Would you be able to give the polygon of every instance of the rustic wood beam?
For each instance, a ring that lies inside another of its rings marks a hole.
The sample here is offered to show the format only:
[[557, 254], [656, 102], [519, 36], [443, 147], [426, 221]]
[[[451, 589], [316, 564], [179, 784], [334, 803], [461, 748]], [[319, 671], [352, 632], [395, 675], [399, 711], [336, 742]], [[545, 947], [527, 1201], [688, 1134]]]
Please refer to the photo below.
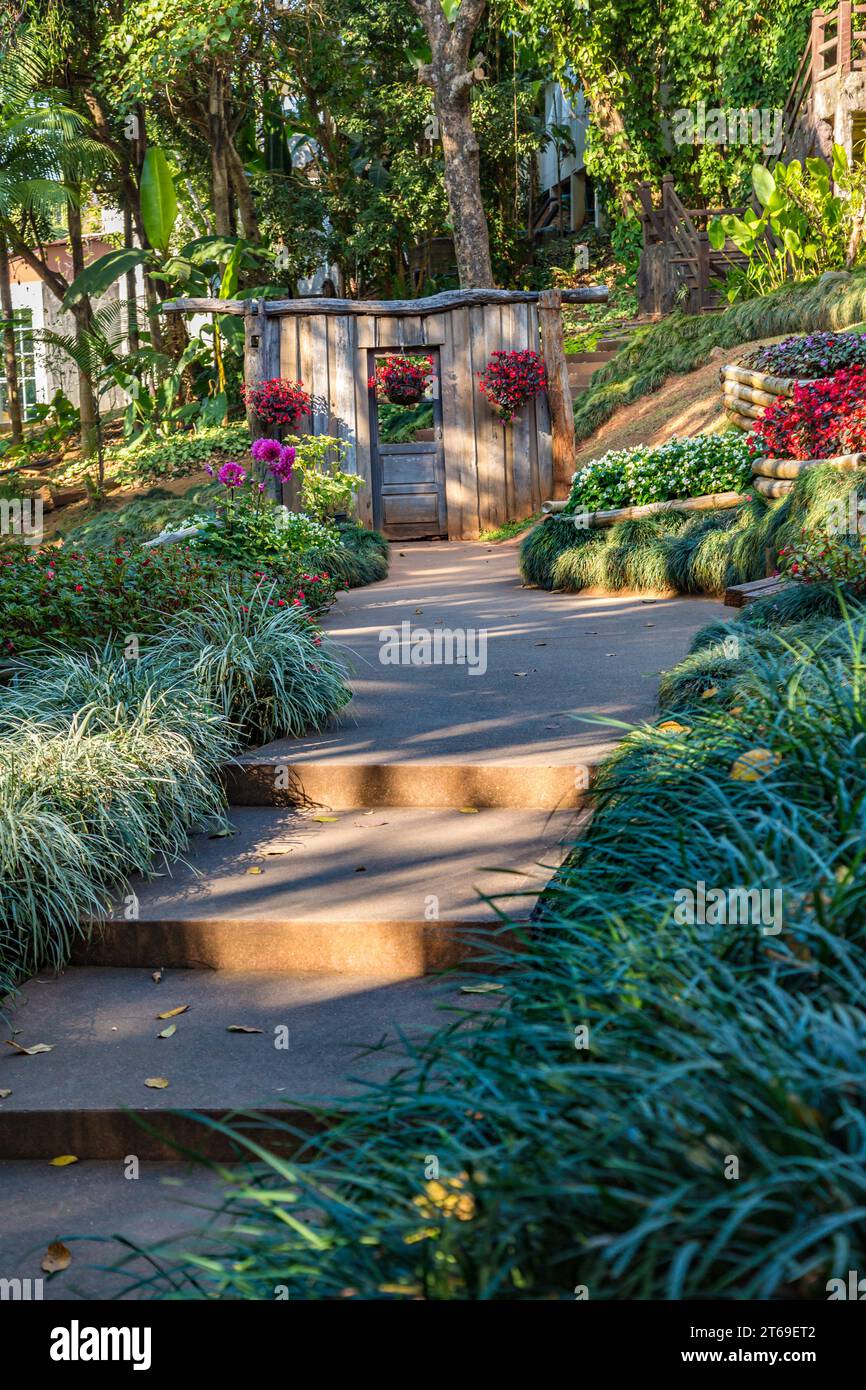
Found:
[[547, 393], [551, 419], [554, 492], [568, 495], [575, 468], [575, 440], [573, 402], [565, 354], [561, 307], [562, 295], [560, 290], [554, 289], [539, 293], [538, 313], [541, 342], [547, 382]]
[[575, 516], [581, 520], [576, 529], [592, 529], [614, 525], [619, 520], [636, 519], [671, 512], [686, 512], [728, 509], [740, 505], [744, 500], [744, 495], [736, 492], [727, 492], [686, 499], [675, 499], [587, 513], [565, 513], [566, 502], [550, 501], [542, 503], [542, 511], [550, 518], [574, 523]]
[[[447, 292], [421, 299], [398, 301], [370, 301], [329, 298], [313, 298], [260, 301], [205, 298], [179, 298], [163, 303], [162, 310], [166, 312], [191, 313], [211, 313], [241, 315], [260, 312], [261, 306], [268, 316], [322, 314], [338, 316], [348, 315], [420, 316], [468, 306], [501, 303], [534, 303], [539, 301], [540, 292], [486, 289]], [[609, 292], [606, 286], [589, 286], [578, 289], [558, 291], [563, 303], [576, 304], [606, 302]]]

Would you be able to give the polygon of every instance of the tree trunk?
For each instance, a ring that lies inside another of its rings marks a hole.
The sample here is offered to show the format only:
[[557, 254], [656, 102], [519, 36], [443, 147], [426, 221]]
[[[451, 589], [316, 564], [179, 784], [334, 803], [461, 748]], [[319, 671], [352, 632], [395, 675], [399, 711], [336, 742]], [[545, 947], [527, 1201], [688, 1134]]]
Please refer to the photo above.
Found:
[[[125, 285], [127, 304], [127, 335], [129, 353], [138, 353], [140, 345], [138, 322], [136, 272], [134, 267], [125, 274]], [[132, 212], [128, 200], [124, 197], [123, 215], [124, 223], [124, 247], [129, 248], [134, 247]]]
[[212, 183], [212, 197], [216, 235], [231, 235], [230, 180], [228, 170], [225, 114], [224, 81], [217, 63], [212, 66], [208, 98], [208, 119], [211, 155]]
[[444, 155], [444, 176], [452, 225], [461, 288], [488, 288], [494, 285], [490, 254], [488, 226], [481, 195], [479, 149], [472, 122], [471, 105], [471, 88], [475, 80], [470, 64], [470, 51], [475, 33], [485, 8], [486, 0], [462, 0], [453, 25], [449, 23], [439, 0], [411, 0], [412, 6], [422, 21], [431, 47], [431, 64], [419, 66], [419, 79], [432, 88]]
[[469, 90], [463, 87], [454, 98], [450, 94], [436, 97], [442, 137], [446, 188], [454, 235], [459, 278], [461, 288], [488, 288], [494, 285], [490, 253], [488, 226], [481, 197], [479, 149], [472, 124]]
[[[98, 436], [97, 401], [90, 375], [79, 364], [78, 371], [81, 448], [82, 457], [88, 458], [98, 451]], [[82, 273], [85, 267], [80, 207], [78, 202], [70, 198], [67, 202], [67, 210], [73, 281]], [[75, 324], [77, 342], [81, 343], [84, 335], [92, 323], [92, 310], [89, 296], [85, 296], [72, 308]]]
[[226, 133], [225, 149], [227, 169], [240, 216], [244, 236], [250, 241], [259, 242], [259, 225], [253, 197], [244, 166], [230, 135]]
[[572, 395], [564, 351], [562, 316], [562, 294], [558, 289], [540, 292], [538, 303], [538, 314], [543, 356], [546, 370], [547, 390], [551, 419], [553, 462], [553, 496], [568, 497], [575, 466], [575, 436]]
[[0, 306], [4, 322], [3, 329], [7, 409], [11, 425], [11, 436], [14, 444], [19, 444], [23, 437], [23, 422], [15, 346], [15, 338], [8, 245], [4, 231], [0, 230]]

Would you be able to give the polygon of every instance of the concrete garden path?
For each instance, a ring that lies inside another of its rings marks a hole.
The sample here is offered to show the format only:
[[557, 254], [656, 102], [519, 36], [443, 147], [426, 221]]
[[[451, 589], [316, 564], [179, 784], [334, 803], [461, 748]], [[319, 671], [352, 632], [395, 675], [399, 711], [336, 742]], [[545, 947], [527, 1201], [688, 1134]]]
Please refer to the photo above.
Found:
[[[52, 1051], [28, 1057], [3, 1048], [0, 1088], [0, 1187], [15, 1194], [15, 1219], [0, 1232], [0, 1276], [38, 1277], [41, 1254], [51, 1239], [95, 1229], [156, 1235], [185, 1223], [159, 1187], [159, 1173], [173, 1174], [171, 1141], [199, 1143], [202, 1132], [181, 1112], [192, 1109], [216, 1116], [251, 1108], [292, 1119], [292, 1101], [350, 1095], [400, 1062], [399, 1057], [368, 1048], [398, 1031], [412, 1039], [442, 1020], [441, 1006], [484, 1008], [484, 998], [461, 992], [459, 977], [435, 978], [441, 968], [466, 962], [509, 917], [523, 919], [575, 833], [591, 770], [622, 734], [620, 724], [654, 717], [659, 671], [681, 660], [695, 631], [725, 611], [712, 600], [554, 595], [520, 586], [516, 543], [394, 544], [390, 579], [340, 596], [326, 625], [352, 665], [354, 700], [339, 724], [306, 740], [277, 742], [245, 755], [227, 774], [232, 836], [195, 839], [185, 863], [165, 867], [149, 883], [137, 883], [138, 918], [127, 921], [120, 909], [62, 977], [31, 980], [10, 1016], [18, 1045], [49, 1044]], [[465, 664], [385, 664], [391, 628], [404, 647], [438, 632], [467, 633], [477, 675]], [[75, 1263], [105, 1262], [85, 1246], [71, 1268], [49, 1285], [48, 1296], [94, 1295], [93, 1275], [75, 1279]], [[138, 1156], [148, 1189], [125, 1178], [123, 1159]], [[48, 1159], [75, 1154], [75, 1165], [51, 1168]], [[159, 1090], [144, 1084], [155, 1076], [169, 1083]], [[156, 1016], [183, 1007], [170, 1021]]]

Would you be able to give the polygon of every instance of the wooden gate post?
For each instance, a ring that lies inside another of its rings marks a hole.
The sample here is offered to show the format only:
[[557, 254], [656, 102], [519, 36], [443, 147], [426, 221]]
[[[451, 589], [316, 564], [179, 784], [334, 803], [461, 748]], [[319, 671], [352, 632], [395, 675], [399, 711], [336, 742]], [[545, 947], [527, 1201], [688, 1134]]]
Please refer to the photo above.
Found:
[[[279, 348], [280, 318], [267, 316], [264, 300], [247, 302], [244, 314], [244, 380], [248, 388], [279, 375]], [[276, 501], [281, 501], [292, 510], [300, 510], [300, 477], [294, 472], [288, 483], [282, 485], [274, 478], [268, 477], [268, 494]], [[254, 412], [247, 406], [247, 420], [252, 441], [265, 436], [265, 431]]]
[[538, 311], [542, 350], [547, 380], [547, 390], [551, 419], [553, 470], [553, 493], [555, 498], [568, 495], [575, 466], [575, 438], [572, 395], [565, 358], [561, 307], [562, 295], [560, 290], [547, 290], [539, 294]]

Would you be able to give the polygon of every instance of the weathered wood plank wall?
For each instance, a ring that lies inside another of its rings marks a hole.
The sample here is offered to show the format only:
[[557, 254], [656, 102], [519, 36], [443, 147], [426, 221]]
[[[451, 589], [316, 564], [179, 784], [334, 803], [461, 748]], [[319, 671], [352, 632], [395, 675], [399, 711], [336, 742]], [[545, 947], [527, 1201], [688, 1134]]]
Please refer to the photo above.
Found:
[[[539, 350], [538, 317], [534, 302], [496, 302], [453, 307], [428, 315], [315, 315], [270, 312], [263, 321], [268, 335], [279, 332], [278, 366], [272, 373], [303, 382], [313, 398], [313, 412], [299, 423], [300, 431], [338, 436], [348, 444], [345, 467], [363, 477], [364, 485], [358, 496], [359, 519], [371, 525], [373, 476], [368, 351], [438, 349], [443, 426], [449, 538], [475, 538], [481, 531], [533, 514], [551, 490], [553, 476], [549, 411], [544, 397], [524, 408], [509, 427], [502, 425], [478, 389], [478, 378], [493, 352], [526, 349]], [[271, 352], [262, 354], [273, 368], [276, 357]], [[255, 364], [262, 375], [264, 362]]]
[[[166, 307], [178, 312], [244, 313], [245, 319], [245, 374], [248, 384], [277, 376], [302, 381], [314, 400], [311, 412], [298, 423], [298, 432], [335, 435], [346, 442], [345, 467], [364, 479], [357, 501], [359, 519], [372, 525], [375, 455], [368, 377], [371, 351], [438, 349], [448, 527], [449, 538], [475, 538], [483, 530], [532, 515], [554, 491], [554, 457], [550, 403], [544, 394], [522, 409], [510, 426], [502, 425], [478, 389], [478, 379], [494, 351], [543, 350], [539, 332], [539, 294], [532, 291], [453, 291], [421, 301], [370, 303], [342, 300], [233, 301], [177, 300]], [[598, 302], [608, 295], [603, 286], [561, 293], [563, 302]]]

